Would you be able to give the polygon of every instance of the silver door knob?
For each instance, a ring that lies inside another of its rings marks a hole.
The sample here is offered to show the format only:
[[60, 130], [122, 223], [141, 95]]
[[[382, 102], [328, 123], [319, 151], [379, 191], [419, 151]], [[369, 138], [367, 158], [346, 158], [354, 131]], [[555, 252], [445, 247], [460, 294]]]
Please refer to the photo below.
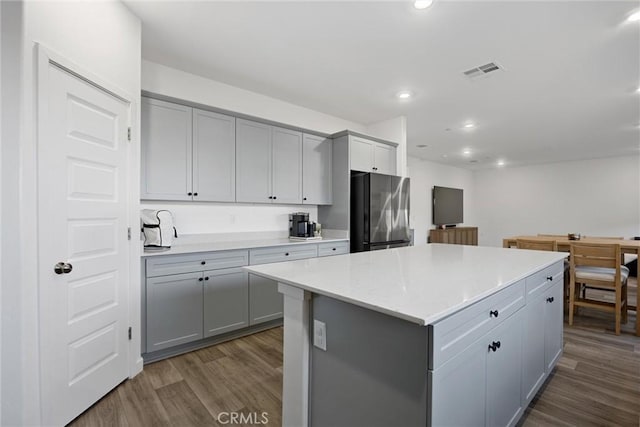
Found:
[[57, 274], [67, 274], [71, 272], [73, 268], [71, 264], [69, 263], [62, 262], [58, 262], [54, 267], [54, 272]]

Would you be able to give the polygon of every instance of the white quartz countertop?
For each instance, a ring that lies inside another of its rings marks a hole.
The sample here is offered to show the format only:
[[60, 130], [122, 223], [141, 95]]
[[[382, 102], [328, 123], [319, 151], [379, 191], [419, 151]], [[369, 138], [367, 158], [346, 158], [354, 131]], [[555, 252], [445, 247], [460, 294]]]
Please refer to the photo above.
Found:
[[236, 240], [230, 239], [226, 235], [224, 239], [216, 240], [215, 236], [209, 235], [203, 235], [201, 236], [188, 238], [184, 239], [180, 238], [176, 239], [170, 249], [165, 249], [159, 250], [155, 249], [149, 250], [144, 250], [141, 256], [146, 257], [183, 254], [240, 249], [244, 249], [281, 246], [286, 245], [297, 245], [314, 244], [326, 242], [335, 242], [349, 240], [345, 238], [324, 238], [320, 240], [298, 241], [292, 241], [285, 237], [259, 237], [255, 239], [247, 239], [245, 234], [241, 239]]
[[422, 325], [433, 323], [526, 277], [565, 258], [567, 254], [563, 253], [458, 245], [430, 244], [425, 246], [407, 247], [246, 267], [252, 273], [313, 292], [380, 312]]

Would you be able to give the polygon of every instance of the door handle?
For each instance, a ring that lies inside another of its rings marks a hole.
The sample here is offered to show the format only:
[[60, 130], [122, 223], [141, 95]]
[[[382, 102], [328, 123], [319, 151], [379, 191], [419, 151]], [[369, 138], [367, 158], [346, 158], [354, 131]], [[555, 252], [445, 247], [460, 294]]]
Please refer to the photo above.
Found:
[[57, 274], [67, 274], [71, 272], [73, 268], [72, 264], [63, 262], [58, 262], [54, 267], [54, 272]]

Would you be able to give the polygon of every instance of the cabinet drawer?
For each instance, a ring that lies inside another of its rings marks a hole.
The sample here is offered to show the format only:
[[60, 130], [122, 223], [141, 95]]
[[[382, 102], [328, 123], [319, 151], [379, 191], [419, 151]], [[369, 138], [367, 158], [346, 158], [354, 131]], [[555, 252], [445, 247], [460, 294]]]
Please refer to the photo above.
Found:
[[318, 256], [320, 257], [336, 255], [349, 253], [349, 241], [337, 241], [339, 242], [334, 242], [318, 243]]
[[250, 251], [250, 265], [255, 265], [287, 261], [317, 257], [318, 253], [316, 244], [305, 244], [303, 245], [291, 245], [275, 247], [252, 249]]
[[544, 269], [537, 272], [526, 278], [526, 295], [527, 299], [534, 298], [543, 293], [554, 283], [559, 280], [562, 281], [564, 277], [564, 263], [560, 261]]
[[452, 357], [461, 352], [483, 335], [513, 314], [525, 304], [525, 280], [521, 280], [505, 289], [458, 312], [434, 324], [429, 326], [430, 345], [434, 354], [429, 364], [429, 369], [436, 369]]
[[239, 267], [248, 265], [248, 250], [234, 250], [232, 251], [208, 252], [184, 255], [154, 257], [147, 259], [146, 263], [147, 277], [152, 277], [191, 272], [227, 268]]

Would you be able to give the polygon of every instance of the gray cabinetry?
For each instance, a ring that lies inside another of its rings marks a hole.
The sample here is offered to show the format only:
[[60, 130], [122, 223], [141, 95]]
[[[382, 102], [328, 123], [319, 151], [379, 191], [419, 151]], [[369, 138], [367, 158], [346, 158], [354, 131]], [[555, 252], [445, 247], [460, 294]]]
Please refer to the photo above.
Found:
[[394, 175], [396, 174], [396, 147], [394, 146], [378, 142], [355, 136], [351, 136], [349, 144], [350, 146], [350, 169], [354, 170]]
[[146, 315], [147, 352], [151, 352], [201, 339], [203, 334], [202, 273], [190, 273], [148, 278], [146, 282]]
[[272, 189], [273, 203], [301, 204], [302, 200], [302, 133], [282, 128], [272, 127]]
[[283, 317], [283, 297], [278, 291], [276, 281], [264, 278], [253, 274], [249, 274], [249, 304], [250, 324], [253, 325], [265, 322]]
[[241, 202], [254, 202], [267, 203], [272, 201], [271, 184], [271, 127], [260, 123], [245, 120], [237, 119], [236, 130], [236, 201]]
[[185, 106], [143, 97], [141, 103], [141, 198], [152, 200], [191, 200], [192, 184], [192, 109]]
[[170, 200], [235, 201], [235, 118], [168, 102], [143, 97], [141, 116], [142, 152], [141, 198], [148, 200]]
[[302, 180], [303, 190], [302, 204], [325, 205], [330, 205], [332, 201], [332, 151], [333, 143], [331, 139], [320, 137], [313, 135], [303, 134], [303, 176]]
[[193, 109], [193, 169], [192, 173], [193, 185], [193, 200], [204, 201], [214, 201], [231, 202], [235, 201], [235, 118], [233, 117], [202, 110]]
[[302, 199], [302, 133], [246, 120], [238, 119], [236, 143], [237, 154], [236, 177], [236, 200], [240, 202], [283, 203], [300, 204]]
[[204, 338], [214, 336], [248, 326], [248, 274], [240, 268], [229, 268], [225, 269], [204, 271]]

